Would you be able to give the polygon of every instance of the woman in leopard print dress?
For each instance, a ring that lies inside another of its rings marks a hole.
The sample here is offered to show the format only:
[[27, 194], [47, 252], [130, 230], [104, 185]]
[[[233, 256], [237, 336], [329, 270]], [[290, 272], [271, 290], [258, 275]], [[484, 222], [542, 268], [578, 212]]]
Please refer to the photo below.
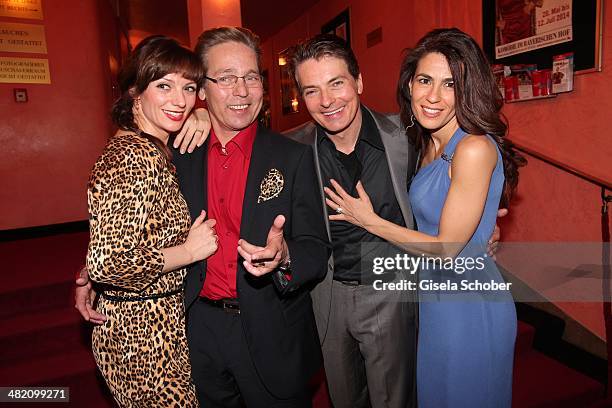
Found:
[[147, 38], [137, 46], [119, 74], [121, 96], [113, 105], [112, 118], [120, 129], [111, 139], [92, 170], [88, 187], [88, 200], [90, 219], [90, 240], [87, 263], [91, 278], [102, 290], [98, 311], [106, 315], [109, 320], [94, 329], [92, 342], [95, 359], [116, 401], [123, 407], [197, 407], [198, 403], [192, 382], [185, 333], [185, 322], [182, 286], [187, 264], [209, 257], [217, 249], [213, 220], [204, 221], [204, 213], [190, 227], [191, 221], [187, 206], [180, 192], [166, 144], [170, 133], [179, 130], [195, 103], [196, 94], [203, 77], [201, 64], [193, 53], [167, 37], [156, 36]]

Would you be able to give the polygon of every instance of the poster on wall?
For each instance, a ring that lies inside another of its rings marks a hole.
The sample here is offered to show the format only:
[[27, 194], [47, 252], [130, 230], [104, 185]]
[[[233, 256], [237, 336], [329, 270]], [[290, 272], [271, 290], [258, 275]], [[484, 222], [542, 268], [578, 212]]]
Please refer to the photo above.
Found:
[[349, 9], [346, 9], [339, 14], [334, 18], [322, 26], [321, 33], [326, 34], [334, 34], [338, 36], [343, 39], [350, 45], [351, 41], [350, 36], [350, 22]]
[[0, 57], [0, 83], [20, 83], [43, 84], [51, 84], [48, 59], [26, 58]]
[[524, 64], [537, 65], [537, 69], [551, 69], [554, 56], [570, 53], [574, 54], [574, 72], [583, 73], [602, 70], [603, 16], [603, 8], [604, 0], [482, 0], [483, 48], [491, 64], [508, 65]]
[[0, 0], [0, 17], [9, 17], [29, 19], [43, 19], [42, 4], [42, 0]]
[[0, 22], [0, 51], [7, 52], [38, 53], [47, 53], [45, 34], [43, 25]]
[[497, 59], [559, 44], [573, 40], [572, 19], [572, 0], [496, 0], [496, 15], [495, 56]]

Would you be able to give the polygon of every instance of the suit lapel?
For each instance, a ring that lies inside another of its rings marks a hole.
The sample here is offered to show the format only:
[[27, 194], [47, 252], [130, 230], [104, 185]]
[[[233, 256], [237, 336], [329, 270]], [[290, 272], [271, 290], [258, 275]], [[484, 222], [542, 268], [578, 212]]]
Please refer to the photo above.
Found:
[[187, 202], [192, 221], [200, 215], [201, 210], [207, 210], [207, 159], [208, 141], [202, 149], [193, 153], [196, 157], [189, 158], [189, 165], [184, 169], [180, 179], [181, 190]]
[[200, 186], [199, 189], [200, 194], [197, 194], [196, 199], [202, 200], [195, 202], [200, 209], [199, 211], [197, 207], [195, 209], [196, 212], [195, 217], [199, 216], [201, 210], [208, 211], [208, 199], [207, 201], [208, 183], [207, 177], [208, 169], [207, 163], [208, 155], [207, 153], [208, 149], [208, 145], [205, 145], [206, 149], [204, 150], [202, 159], [196, 162], [201, 163], [202, 169], [196, 173], [198, 173], [202, 175], [201, 179], [197, 179], [193, 182]]
[[307, 133], [303, 139], [303, 142], [312, 146], [313, 150], [315, 169], [317, 176], [317, 180], [320, 188], [321, 198], [322, 201], [325, 220], [325, 224], [328, 238], [331, 242], [331, 232], [329, 222], [327, 205], [325, 201], [325, 195], [323, 189], [323, 184], [321, 171], [318, 153], [317, 134], [317, 127], [313, 126], [311, 130]]
[[404, 218], [405, 223], [408, 228], [414, 228], [414, 225], [411, 207], [408, 197], [408, 174], [413, 174], [414, 162], [415, 158], [413, 152], [409, 144], [408, 137], [403, 133], [403, 129], [395, 124], [385, 116], [372, 111], [369, 111], [373, 116], [381, 136], [387, 158], [392, 182], [395, 194]]
[[252, 227], [255, 223], [254, 214], [259, 194], [260, 184], [264, 178], [271, 162], [270, 153], [270, 137], [266, 130], [262, 126], [258, 126], [257, 133], [254, 141], [243, 200], [240, 230], [240, 236], [248, 241], [250, 240]]
[[[177, 149], [173, 151], [175, 164], [178, 172], [180, 189], [187, 203], [191, 218], [194, 220], [200, 215], [201, 210], [207, 210], [207, 162], [208, 140], [202, 148], [198, 148], [194, 153], [181, 156]], [[202, 285], [206, 269], [206, 260], [198, 262], [193, 268], [191, 268], [185, 278], [185, 301], [186, 307], [189, 307], [197, 297]]]

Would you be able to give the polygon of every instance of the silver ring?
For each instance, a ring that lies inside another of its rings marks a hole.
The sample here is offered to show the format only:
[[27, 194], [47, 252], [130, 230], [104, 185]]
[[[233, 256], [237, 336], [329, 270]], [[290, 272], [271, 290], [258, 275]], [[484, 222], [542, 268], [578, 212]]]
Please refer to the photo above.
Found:
[[335, 210], [337, 214], [342, 214], [343, 212], [342, 208], [341, 207], [337, 207], [339, 208], [335, 208], [337, 209]]

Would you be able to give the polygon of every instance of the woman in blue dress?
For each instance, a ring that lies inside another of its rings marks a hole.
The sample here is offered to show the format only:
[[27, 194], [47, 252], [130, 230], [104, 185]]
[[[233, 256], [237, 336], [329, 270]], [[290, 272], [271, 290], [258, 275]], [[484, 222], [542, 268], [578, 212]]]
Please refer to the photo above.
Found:
[[[374, 213], [367, 194], [360, 183], [357, 187], [359, 198], [351, 197], [334, 181], [335, 192], [327, 188], [328, 204], [338, 212], [329, 219], [351, 222], [420, 257], [426, 256], [439, 261], [422, 264], [419, 274], [420, 286], [419, 329], [417, 363], [417, 394], [419, 408], [468, 407], [511, 407], [513, 357], [516, 332], [516, 315], [513, 301], [495, 264], [486, 255], [487, 242], [494, 228], [500, 201], [505, 207], [518, 181], [518, 168], [525, 163], [505, 138], [507, 127], [500, 115], [502, 100], [486, 58], [474, 40], [458, 29], [439, 29], [428, 33], [406, 57], [401, 67], [398, 94], [402, 120], [410, 127], [417, 126], [412, 141], [420, 152], [420, 169], [410, 185], [409, 197], [419, 231], [410, 230], [386, 221]], [[433, 284], [442, 284], [437, 291], [431, 290]]]

